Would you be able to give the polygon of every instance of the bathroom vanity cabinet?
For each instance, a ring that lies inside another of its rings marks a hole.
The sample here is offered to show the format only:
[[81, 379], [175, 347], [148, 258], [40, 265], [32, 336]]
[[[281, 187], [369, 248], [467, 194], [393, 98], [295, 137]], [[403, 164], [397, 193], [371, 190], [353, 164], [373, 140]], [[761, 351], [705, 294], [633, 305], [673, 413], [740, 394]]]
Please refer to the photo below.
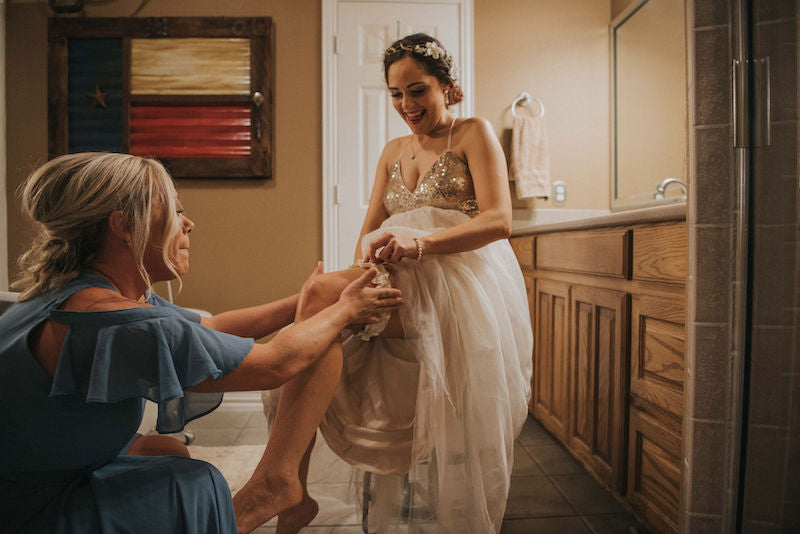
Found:
[[534, 341], [531, 413], [579, 459], [601, 483], [637, 513], [638, 517], [655, 532], [677, 532], [678, 504], [680, 492], [685, 328], [685, 295], [687, 252], [687, 231], [683, 220], [654, 223], [546, 232], [511, 237], [511, 242], [523, 271], [531, 312]]

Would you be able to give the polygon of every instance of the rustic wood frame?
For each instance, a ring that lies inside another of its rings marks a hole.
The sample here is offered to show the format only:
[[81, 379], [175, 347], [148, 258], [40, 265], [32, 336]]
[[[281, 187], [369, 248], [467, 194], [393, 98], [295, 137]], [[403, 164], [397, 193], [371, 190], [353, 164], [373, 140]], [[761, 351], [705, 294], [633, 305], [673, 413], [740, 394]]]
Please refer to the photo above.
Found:
[[[274, 130], [274, 31], [271, 17], [161, 17], [154, 18], [50, 18], [48, 26], [48, 151], [51, 158], [68, 152], [68, 118], [67, 69], [69, 38], [121, 38], [123, 50], [123, 93], [122, 97], [123, 119], [123, 152], [130, 150], [130, 107], [133, 100], [137, 102], [160, 103], [175, 101], [202, 103], [219, 100], [219, 97], [154, 96], [144, 97], [130, 95], [130, 38], [200, 37], [213, 38], [250, 38], [250, 95], [259, 90], [265, 97], [261, 106], [251, 105], [251, 155], [247, 158], [161, 158], [162, 162], [175, 178], [256, 178], [263, 179], [272, 177], [272, 142]], [[251, 101], [250, 97], [241, 96], [225, 96], [226, 101], [234, 102]], [[262, 137], [256, 140], [255, 132], [260, 120]]]

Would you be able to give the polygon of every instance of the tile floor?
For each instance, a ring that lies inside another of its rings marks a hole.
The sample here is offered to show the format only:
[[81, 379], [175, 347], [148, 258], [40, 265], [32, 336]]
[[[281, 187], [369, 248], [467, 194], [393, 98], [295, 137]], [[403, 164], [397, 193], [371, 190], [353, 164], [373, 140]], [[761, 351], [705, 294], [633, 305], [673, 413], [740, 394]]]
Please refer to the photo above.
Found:
[[[626, 534], [647, 533], [645, 529], [567, 453], [557, 441], [530, 417], [515, 444], [515, 461], [509, 498], [502, 530], [504, 534]], [[309, 480], [310, 493], [320, 503], [320, 515], [302, 532], [310, 534], [361, 534], [361, 515], [351, 497], [353, 491], [350, 482], [353, 470], [329, 450], [320, 437], [312, 457]], [[193, 445], [210, 446], [251, 445], [265, 444], [267, 438], [264, 417], [260, 410], [227, 409], [224, 403], [218, 410], [189, 424], [195, 436]], [[274, 534], [274, 521], [256, 530], [259, 534]]]

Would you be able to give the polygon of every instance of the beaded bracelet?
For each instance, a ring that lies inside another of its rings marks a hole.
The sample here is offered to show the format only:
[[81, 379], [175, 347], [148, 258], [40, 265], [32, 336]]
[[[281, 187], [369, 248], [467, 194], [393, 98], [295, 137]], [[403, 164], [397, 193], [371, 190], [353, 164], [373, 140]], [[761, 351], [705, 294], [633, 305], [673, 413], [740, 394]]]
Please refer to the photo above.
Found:
[[421, 242], [419, 238], [415, 237], [414, 240], [417, 246], [418, 255], [416, 259], [416, 261], [420, 261], [422, 259], [423, 253], [422, 246]]

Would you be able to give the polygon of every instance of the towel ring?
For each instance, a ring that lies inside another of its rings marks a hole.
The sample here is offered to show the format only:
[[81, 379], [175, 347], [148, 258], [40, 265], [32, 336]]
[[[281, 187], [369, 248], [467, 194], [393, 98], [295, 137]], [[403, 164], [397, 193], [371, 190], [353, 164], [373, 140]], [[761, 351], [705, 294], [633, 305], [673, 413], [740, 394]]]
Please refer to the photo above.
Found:
[[538, 97], [532, 96], [526, 92], [521, 92], [518, 96], [513, 102], [511, 106], [511, 110], [512, 116], [517, 117], [516, 108], [517, 105], [526, 105], [532, 99], [538, 103], [540, 111], [539, 112], [539, 117], [543, 117], [545, 112], [544, 106], [542, 102]]

